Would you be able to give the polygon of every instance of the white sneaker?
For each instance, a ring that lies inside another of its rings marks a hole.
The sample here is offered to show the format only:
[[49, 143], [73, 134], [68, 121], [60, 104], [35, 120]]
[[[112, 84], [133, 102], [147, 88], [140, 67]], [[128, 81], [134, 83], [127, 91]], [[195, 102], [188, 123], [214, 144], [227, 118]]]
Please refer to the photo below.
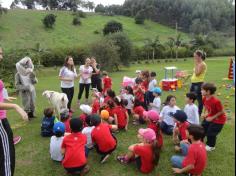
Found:
[[206, 151], [209, 152], [216, 150], [215, 149], [215, 147], [211, 147], [207, 145], [206, 147]]

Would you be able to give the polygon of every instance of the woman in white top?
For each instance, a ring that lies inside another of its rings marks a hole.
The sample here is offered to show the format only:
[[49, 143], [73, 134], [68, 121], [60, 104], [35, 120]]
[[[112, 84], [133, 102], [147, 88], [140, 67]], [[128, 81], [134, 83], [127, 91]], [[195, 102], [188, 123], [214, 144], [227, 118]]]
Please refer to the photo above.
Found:
[[65, 60], [64, 66], [60, 69], [59, 78], [61, 81], [61, 88], [62, 92], [66, 94], [68, 98], [69, 102], [68, 103], [68, 108], [71, 112], [71, 104], [73, 99], [74, 93], [74, 80], [78, 77], [75, 66], [74, 67], [74, 62], [72, 57], [71, 56], [67, 56]]
[[85, 61], [85, 65], [81, 65], [79, 70], [80, 72], [80, 81], [78, 100], [78, 105], [80, 105], [80, 101], [83, 94], [85, 88], [85, 93], [86, 103], [88, 103], [89, 91], [91, 83], [91, 78], [93, 70], [93, 69], [90, 65], [91, 61], [90, 58], [87, 58]]

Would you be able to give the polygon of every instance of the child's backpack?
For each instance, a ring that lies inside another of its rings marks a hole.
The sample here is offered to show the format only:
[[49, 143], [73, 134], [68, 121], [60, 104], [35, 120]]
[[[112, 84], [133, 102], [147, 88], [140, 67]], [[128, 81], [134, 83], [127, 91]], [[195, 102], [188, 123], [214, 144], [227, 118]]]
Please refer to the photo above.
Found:
[[41, 136], [44, 137], [49, 137], [53, 136], [53, 129], [55, 118], [56, 117], [47, 118], [49, 117], [44, 117], [42, 121], [41, 130]]

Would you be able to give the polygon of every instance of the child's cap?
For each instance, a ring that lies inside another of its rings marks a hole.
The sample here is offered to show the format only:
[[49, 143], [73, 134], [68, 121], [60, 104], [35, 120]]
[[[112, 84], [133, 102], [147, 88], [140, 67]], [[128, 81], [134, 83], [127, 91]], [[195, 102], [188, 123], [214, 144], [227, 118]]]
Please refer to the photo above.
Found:
[[90, 115], [92, 113], [92, 109], [89, 105], [85, 105], [84, 104], [80, 105], [80, 110], [84, 113], [88, 115]]
[[63, 110], [60, 114], [61, 119], [64, 119], [68, 117], [69, 115], [69, 109], [64, 109], [66, 110]]
[[135, 73], [137, 74], [141, 73], [141, 70], [136, 70]]
[[146, 140], [150, 142], [154, 141], [155, 139], [156, 141], [156, 133], [154, 132], [155, 131], [149, 128], [145, 129], [139, 129], [139, 132], [138, 130], [139, 135], [140, 135]]
[[176, 113], [170, 115], [178, 121], [183, 123], [183, 122], [187, 121], [187, 115], [184, 111], [180, 110], [177, 110]]
[[101, 118], [104, 120], [108, 120], [109, 116], [109, 112], [106, 110], [102, 110], [100, 114]]
[[92, 91], [97, 92], [98, 92], [98, 89], [96, 88], [91, 88]]
[[153, 88], [151, 92], [158, 94], [161, 94], [162, 92], [161, 88], [157, 87]]
[[144, 116], [152, 121], [153, 121], [157, 122], [160, 118], [159, 113], [155, 112], [157, 111], [151, 110], [149, 111], [144, 111], [143, 114]]
[[58, 122], [54, 124], [53, 128], [53, 132], [54, 134], [59, 133], [60, 133], [64, 134], [65, 132], [65, 127], [64, 123], [60, 122]]
[[95, 114], [91, 115], [91, 124], [94, 126], [96, 126], [100, 124], [101, 122], [101, 117], [99, 115]]

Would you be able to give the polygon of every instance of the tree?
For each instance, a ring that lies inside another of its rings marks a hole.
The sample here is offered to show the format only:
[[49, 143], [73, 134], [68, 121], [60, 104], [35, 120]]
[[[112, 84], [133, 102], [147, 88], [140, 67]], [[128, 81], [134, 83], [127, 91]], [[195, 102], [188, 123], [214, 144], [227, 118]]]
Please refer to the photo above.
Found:
[[106, 35], [113, 33], [120, 32], [124, 31], [123, 30], [123, 25], [120, 23], [116, 21], [111, 21], [109, 22], [105, 25], [105, 26], [103, 30], [103, 34]]
[[56, 16], [53, 14], [50, 14], [46, 15], [42, 21], [45, 27], [48, 28], [53, 28], [54, 25], [56, 21]]
[[175, 40], [174, 39], [170, 37], [166, 43], [166, 44], [170, 50], [171, 58], [173, 58], [173, 54], [175, 45]]
[[105, 5], [99, 4], [98, 4], [95, 9], [95, 12], [98, 13], [105, 13], [106, 11], [105, 7], [103, 6]]
[[135, 23], [138, 24], [144, 24], [145, 20], [145, 17], [143, 13], [141, 12], [137, 13], [137, 15], [135, 17]]
[[156, 36], [154, 40], [150, 39], [147, 39], [146, 42], [146, 47], [151, 49], [152, 51], [152, 60], [154, 64], [154, 62], [156, 56], [156, 52], [158, 52], [156, 51], [161, 52], [162, 49], [164, 49], [164, 47], [161, 43], [159, 39], [159, 36]]
[[119, 48], [118, 51], [121, 63], [126, 66], [128, 66], [131, 59], [132, 51], [132, 43], [126, 34], [119, 32], [117, 33], [115, 33], [108, 36], [109, 39], [112, 40], [115, 45]]
[[7, 9], [2, 7], [0, 3], [0, 17], [2, 14], [6, 14], [7, 13]]

